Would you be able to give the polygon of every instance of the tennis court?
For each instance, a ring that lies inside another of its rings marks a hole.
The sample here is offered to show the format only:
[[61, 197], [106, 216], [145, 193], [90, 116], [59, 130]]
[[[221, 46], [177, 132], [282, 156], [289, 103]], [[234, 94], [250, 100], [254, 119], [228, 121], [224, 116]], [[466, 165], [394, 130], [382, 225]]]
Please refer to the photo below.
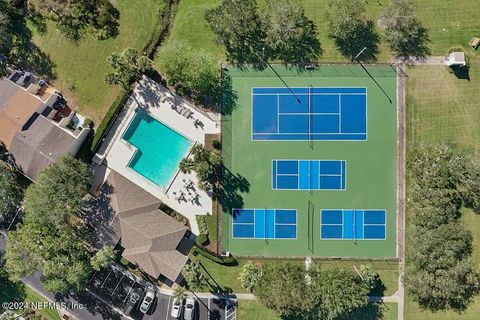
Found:
[[[301, 256], [381, 259], [396, 257], [397, 153], [397, 78], [393, 66], [321, 64], [315, 69], [289, 68], [278, 65], [263, 69], [228, 66], [222, 70], [225, 76], [222, 107], [222, 159], [225, 166], [225, 173], [222, 178], [221, 211], [221, 249], [238, 256], [297, 257]], [[328, 217], [324, 210], [337, 212]]]
[[297, 236], [297, 211], [290, 209], [233, 209], [233, 215], [232, 226], [233, 238], [254, 239], [295, 239]]
[[346, 161], [342, 160], [272, 160], [272, 188], [276, 190], [346, 190]]
[[261, 88], [257, 87], [252, 89], [252, 140], [287, 140], [291, 141], [310, 140], [367, 140], [367, 134], [367, 101], [367, 89], [353, 87], [345, 88], [311, 87], [289, 88]]
[[345, 209], [340, 210], [321, 210], [321, 239], [344, 240], [386, 240], [386, 235], [385, 231], [386, 225], [386, 214], [385, 210]]

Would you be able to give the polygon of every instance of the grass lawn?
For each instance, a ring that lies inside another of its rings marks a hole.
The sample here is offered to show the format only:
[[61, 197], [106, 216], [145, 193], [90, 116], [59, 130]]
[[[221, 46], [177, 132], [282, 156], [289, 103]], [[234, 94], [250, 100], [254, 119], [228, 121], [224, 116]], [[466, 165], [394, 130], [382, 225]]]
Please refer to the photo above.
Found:
[[[19, 301], [36, 302], [47, 302], [47, 300], [28, 287], [20, 283], [16, 284], [9, 281], [3, 277], [0, 276], [0, 303], [5, 302]], [[38, 311], [42, 316], [48, 319], [53, 320], [60, 319], [57, 311], [53, 309], [43, 309]]]
[[471, 56], [470, 81], [457, 79], [454, 75], [447, 72], [447, 68], [443, 66], [430, 66], [412, 67], [408, 69], [407, 112], [408, 123], [407, 128], [408, 141], [410, 145], [415, 142], [421, 141], [432, 142], [455, 142], [462, 146], [474, 147], [480, 151], [480, 113], [478, 105], [478, 93], [480, 86], [480, 55]]
[[239, 300], [237, 308], [237, 319], [240, 320], [261, 319], [264, 320], [280, 320], [281, 318], [273, 311], [264, 306], [261, 302], [257, 301], [249, 301]]
[[[480, 55], [474, 55], [472, 51], [468, 51], [471, 57], [470, 81], [457, 79], [454, 75], [448, 73], [446, 68], [442, 66], [409, 67], [408, 74], [407, 107], [407, 139], [410, 145], [418, 141], [438, 143], [443, 142], [455, 142], [461, 146], [474, 148], [480, 151], [480, 112], [477, 101], [477, 93], [480, 87]], [[405, 302], [405, 319], [445, 320], [449, 319], [468, 320], [478, 319], [480, 312], [480, 297], [477, 297], [467, 310], [461, 314], [450, 312], [440, 312], [434, 313], [422, 311], [417, 303], [407, 295]], [[466, 209], [462, 217], [466, 226], [472, 231], [474, 239], [473, 258], [475, 266], [480, 266], [480, 216]], [[407, 243], [407, 246], [415, 244]]]
[[104, 116], [107, 110], [119, 91], [118, 87], [110, 87], [104, 83], [104, 76], [108, 69], [106, 58], [112, 51], [120, 51], [128, 47], [133, 47], [142, 50], [149, 41], [159, 21], [159, 13], [163, 5], [163, 0], [116, 0], [113, 5], [120, 11], [120, 34], [115, 38], [102, 41], [97, 40], [94, 36], [88, 35], [77, 44], [66, 39], [59, 31], [53, 23], [47, 23], [47, 33], [41, 34], [32, 27], [33, 41], [41, 50], [47, 54], [56, 66], [55, 71], [58, 78], [52, 83], [66, 96], [68, 101], [83, 114], [91, 118], [97, 126]]
[[217, 220], [215, 215], [205, 215], [205, 220], [207, 224], [209, 232], [208, 239], [209, 237], [209, 246], [212, 250], [216, 250], [217, 236]]
[[[480, 29], [480, 20], [477, 13], [480, 9], [480, 1], [456, 1], [453, 7], [450, 0], [416, 0], [418, 15], [425, 27], [429, 29], [431, 41], [430, 47], [433, 55], [445, 55], [449, 47], [460, 45], [467, 47], [470, 39]], [[223, 49], [213, 41], [214, 37], [205, 21], [204, 16], [206, 10], [219, 4], [221, 0], [184, 0], [180, 2], [171, 34], [170, 39], [181, 39], [187, 42], [195, 48], [204, 49], [217, 56], [220, 60], [224, 60]], [[334, 43], [328, 36], [328, 28], [324, 16], [327, 0], [303, 0], [306, 15], [316, 23], [321, 44], [324, 51], [320, 61], [346, 61], [337, 51]], [[389, 0], [379, 0], [380, 4], [372, 0], [367, 3], [367, 15], [372, 19], [377, 20], [382, 8], [390, 2]], [[378, 61], [390, 62], [390, 55], [388, 47], [382, 39]], [[264, 0], [259, 0], [259, 6], [263, 6]]]

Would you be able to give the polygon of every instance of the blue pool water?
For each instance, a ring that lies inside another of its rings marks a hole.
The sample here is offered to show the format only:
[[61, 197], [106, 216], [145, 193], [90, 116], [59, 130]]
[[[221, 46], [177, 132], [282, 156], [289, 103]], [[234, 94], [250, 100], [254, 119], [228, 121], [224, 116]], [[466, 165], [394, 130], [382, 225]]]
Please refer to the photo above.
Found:
[[152, 117], [142, 110], [139, 110], [124, 133], [123, 138], [138, 149], [130, 161], [128, 166], [141, 175], [164, 189], [166, 188], [176, 172], [181, 159], [187, 155], [190, 145], [190, 141], [178, 133]]

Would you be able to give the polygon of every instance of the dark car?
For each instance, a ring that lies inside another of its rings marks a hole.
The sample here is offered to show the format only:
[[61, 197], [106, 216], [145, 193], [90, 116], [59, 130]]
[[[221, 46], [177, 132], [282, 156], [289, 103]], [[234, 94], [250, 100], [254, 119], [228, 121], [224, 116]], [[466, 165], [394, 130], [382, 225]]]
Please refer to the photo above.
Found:
[[131, 311], [135, 308], [137, 304], [141, 299], [143, 295], [143, 290], [140, 288], [136, 288], [129, 294], [128, 298], [124, 307], [124, 314], [128, 316], [130, 315]]

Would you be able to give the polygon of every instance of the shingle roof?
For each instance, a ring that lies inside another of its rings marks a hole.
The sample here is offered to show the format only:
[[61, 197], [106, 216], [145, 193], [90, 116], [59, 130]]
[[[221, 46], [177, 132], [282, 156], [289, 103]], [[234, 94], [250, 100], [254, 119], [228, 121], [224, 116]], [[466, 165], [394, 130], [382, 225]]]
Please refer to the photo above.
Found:
[[35, 120], [23, 131], [17, 132], [14, 136], [9, 150], [15, 158], [16, 163], [28, 177], [34, 180], [37, 178], [39, 172], [57, 160], [62, 156], [70, 152], [76, 137], [74, 137], [41, 115], [36, 114]]
[[161, 201], [116, 172], [112, 171], [106, 181], [114, 188], [111, 195], [112, 206], [117, 213], [112, 225], [121, 235], [121, 245], [125, 249], [122, 256], [152, 276], [157, 278], [162, 274], [174, 282], [177, 278], [188, 259], [188, 256], [178, 251], [179, 246], [183, 241], [187, 228], [169, 216], [158, 209]]
[[42, 101], [29, 93], [25, 90], [5, 78], [0, 78], [0, 139], [5, 145], [9, 149], [15, 133], [21, 130], [25, 124], [38, 109], [42, 105]]

